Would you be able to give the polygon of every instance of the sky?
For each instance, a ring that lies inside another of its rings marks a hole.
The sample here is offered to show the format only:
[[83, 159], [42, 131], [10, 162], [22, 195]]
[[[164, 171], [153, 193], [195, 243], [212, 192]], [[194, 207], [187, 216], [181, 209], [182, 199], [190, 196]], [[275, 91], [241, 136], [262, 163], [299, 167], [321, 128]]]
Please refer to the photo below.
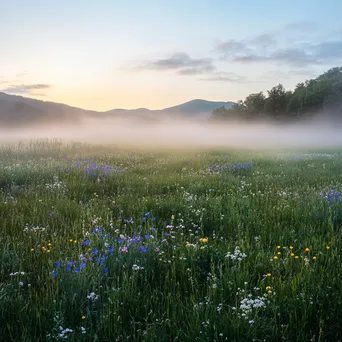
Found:
[[297, 83], [317, 76], [332, 67], [342, 66], [342, 0], [289, 0], [285, 1], [219, 0], [144, 0], [117, 1], [113, 0], [61, 0], [57, 1], [35, 0], [0, 0], [1, 9], [0, 14], [0, 91], [100, 111], [116, 108], [134, 109], [138, 108], [161, 109], [195, 99], [202, 99], [214, 101], [235, 101], [243, 99], [251, 93], [267, 90], [281, 82], [288, 89], [293, 89]]

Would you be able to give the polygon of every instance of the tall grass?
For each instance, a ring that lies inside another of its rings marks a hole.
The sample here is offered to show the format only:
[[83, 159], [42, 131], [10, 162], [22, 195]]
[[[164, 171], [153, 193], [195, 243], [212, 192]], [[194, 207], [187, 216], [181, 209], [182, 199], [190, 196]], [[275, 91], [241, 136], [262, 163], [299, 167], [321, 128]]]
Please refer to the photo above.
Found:
[[0, 147], [0, 335], [2, 341], [52, 341], [66, 339], [72, 341], [324, 341], [337, 341], [342, 339], [341, 243], [342, 201], [339, 192], [342, 188], [342, 155], [335, 151], [328, 153], [252, 153], [235, 151], [197, 152], [184, 154], [158, 153], [134, 153], [103, 146], [69, 145], [46, 141]]

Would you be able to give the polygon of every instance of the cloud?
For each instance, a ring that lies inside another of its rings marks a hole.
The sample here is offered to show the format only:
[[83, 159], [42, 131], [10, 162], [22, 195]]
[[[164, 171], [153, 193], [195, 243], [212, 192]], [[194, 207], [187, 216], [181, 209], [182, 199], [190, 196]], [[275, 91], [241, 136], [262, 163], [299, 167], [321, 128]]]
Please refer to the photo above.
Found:
[[340, 63], [342, 60], [342, 39], [319, 42], [301, 42], [292, 44], [290, 47], [277, 47], [277, 42], [274, 36], [266, 34], [257, 36], [253, 38], [240, 41], [232, 40], [218, 42], [213, 51], [217, 53], [218, 58], [237, 63], [242, 63], [247, 64], [265, 62], [271, 62], [298, 68], [335, 63]]
[[22, 72], [15, 75], [17, 76], [15, 77], [20, 78], [24, 76], [28, 75], [28, 72]]
[[207, 81], [212, 81], [229, 82], [242, 83], [246, 81], [246, 79], [245, 77], [234, 73], [224, 72], [215, 72], [211, 75], [205, 78], [203, 78], [200, 80]]
[[148, 70], [167, 71], [172, 70], [177, 72], [181, 75], [194, 75], [201, 74], [213, 71], [215, 68], [212, 63], [212, 59], [207, 59], [203, 58], [197, 59], [192, 58], [187, 54], [183, 52], [179, 52], [172, 55], [171, 57], [163, 59], [158, 59], [144, 63], [144, 64], [138, 67], [138, 69], [143, 70]]
[[44, 96], [44, 94], [38, 93], [35, 91], [44, 90], [51, 88], [51, 85], [47, 84], [37, 84], [25, 85], [23, 84], [19, 85], [15, 85], [11, 84], [13, 85], [1, 90], [4, 92], [20, 95], [29, 95]]
[[242, 77], [235, 74], [218, 71], [216, 67], [213, 63], [213, 60], [208, 58], [197, 58], [199, 59], [191, 58], [187, 53], [179, 52], [172, 55], [168, 58], [154, 60], [146, 62], [139, 66], [133, 69], [138, 70], [171, 71], [175, 72], [179, 75], [184, 76], [195, 76], [197, 75], [206, 76], [206, 78], [202, 78], [199, 80], [212, 81], [218, 81], [235, 82], [238, 80], [242, 80]]
[[319, 25], [317, 23], [309, 21], [297, 21], [287, 24], [284, 28], [284, 30], [294, 31], [299, 32], [303, 32], [305, 33], [315, 31], [319, 28]]

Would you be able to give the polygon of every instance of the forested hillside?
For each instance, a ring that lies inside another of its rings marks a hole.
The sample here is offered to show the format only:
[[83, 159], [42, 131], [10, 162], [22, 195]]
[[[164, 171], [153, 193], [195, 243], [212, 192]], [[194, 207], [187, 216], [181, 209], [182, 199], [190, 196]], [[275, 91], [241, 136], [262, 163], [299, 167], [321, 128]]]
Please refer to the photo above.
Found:
[[269, 119], [284, 120], [292, 120], [309, 118], [322, 115], [333, 119], [342, 120], [342, 67], [334, 67], [316, 78], [297, 84], [294, 90], [286, 90], [281, 83], [268, 90], [266, 95], [262, 92], [249, 94], [244, 101], [240, 101], [228, 109], [222, 107], [213, 111], [212, 119], [217, 120], [242, 119], [247, 120]]

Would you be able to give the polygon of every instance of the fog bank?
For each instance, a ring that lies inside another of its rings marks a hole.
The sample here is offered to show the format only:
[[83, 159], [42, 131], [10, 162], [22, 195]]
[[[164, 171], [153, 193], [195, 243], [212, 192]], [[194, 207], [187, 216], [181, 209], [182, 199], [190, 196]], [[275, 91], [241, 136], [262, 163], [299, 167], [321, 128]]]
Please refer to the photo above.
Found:
[[167, 148], [181, 149], [202, 148], [238, 148], [255, 150], [293, 148], [335, 148], [342, 147], [342, 141], [341, 126], [322, 121], [291, 124], [252, 123], [211, 123], [207, 121], [189, 121], [181, 119], [173, 120], [165, 120], [151, 124], [145, 124], [137, 120], [107, 119], [86, 119], [81, 122], [72, 124], [55, 124], [16, 129], [0, 128], [0, 143], [44, 139], [56, 139], [68, 142], [79, 142], [101, 144], [112, 144], [124, 147], [156, 149]]

